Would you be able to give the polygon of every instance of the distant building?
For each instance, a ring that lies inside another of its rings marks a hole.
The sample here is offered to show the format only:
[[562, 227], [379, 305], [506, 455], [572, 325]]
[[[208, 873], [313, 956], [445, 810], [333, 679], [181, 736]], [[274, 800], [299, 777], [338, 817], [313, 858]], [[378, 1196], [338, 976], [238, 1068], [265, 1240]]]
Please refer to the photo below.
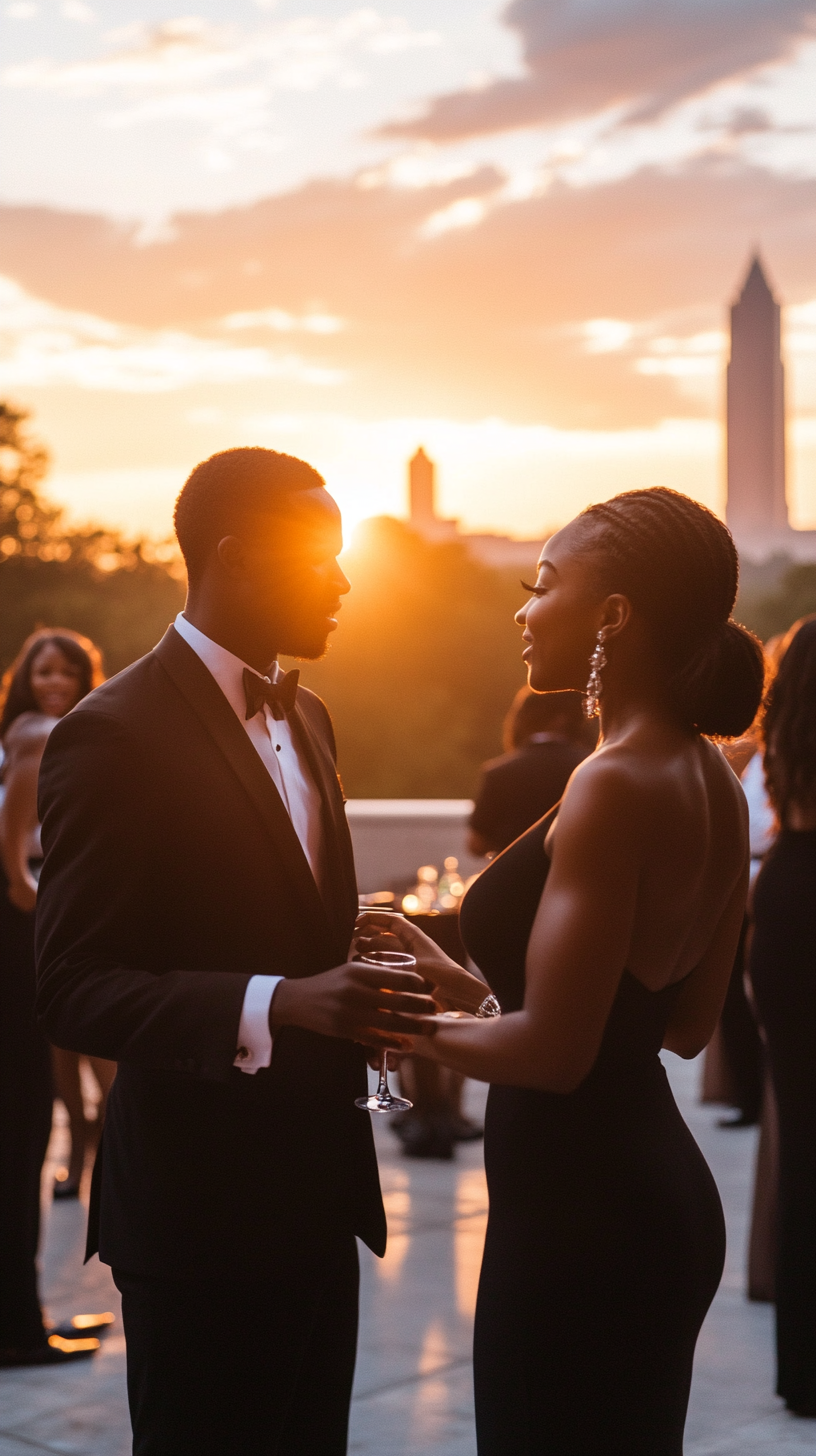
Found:
[[727, 375], [727, 522], [737, 540], [764, 542], [788, 531], [786, 486], [784, 368], [781, 356], [781, 309], [768, 284], [759, 257], [753, 259], [741, 294], [731, 308], [731, 347]]
[[409, 517], [411, 526], [428, 540], [435, 542], [458, 539], [458, 521], [439, 518], [436, 513], [436, 472], [434, 463], [420, 446], [408, 464], [409, 504]]
[[435, 465], [421, 446], [408, 463], [409, 520], [412, 528], [427, 540], [435, 543], [457, 541], [465, 545], [472, 556], [484, 564], [497, 568], [510, 568], [532, 572], [544, 543], [543, 539], [521, 540], [493, 533], [462, 533], [456, 520], [440, 518], [436, 513], [436, 492]]
[[435, 502], [435, 467], [422, 446], [415, 453], [408, 463], [409, 487], [410, 519], [415, 529], [420, 530], [436, 523]]
[[770, 288], [758, 256], [753, 257], [742, 291], [731, 308], [731, 346], [727, 374], [727, 522], [741, 553], [758, 560], [781, 552], [801, 559], [816, 558], [816, 531], [797, 531], [789, 524], [786, 478], [784, 367], [781, 354], [781, 309]]

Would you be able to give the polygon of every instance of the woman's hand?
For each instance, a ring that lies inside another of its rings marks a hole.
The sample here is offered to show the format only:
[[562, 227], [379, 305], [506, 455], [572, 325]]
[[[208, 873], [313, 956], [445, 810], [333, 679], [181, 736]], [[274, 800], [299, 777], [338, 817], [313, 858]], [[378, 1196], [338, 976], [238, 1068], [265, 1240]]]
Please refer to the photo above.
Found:
[[362, 955], [369, 950], [386, 947], [388, 938], [394, 938], [401, 949], [415, 957], [419, 974], [431, 985], [434, 1000], [441, 1010], [458, 1010], [475, 1013], [490, 992], [485, 982], [464, 969], [447, 955], [422, 931], [408, 920], [392, 913], [366, 911], [358, 918], [352, 953]]
[[7, 893], [9, 901], [20, 911], [29, 913], [35, 909], [37, 896], [37, 885], [32, 876], [10, 882]]

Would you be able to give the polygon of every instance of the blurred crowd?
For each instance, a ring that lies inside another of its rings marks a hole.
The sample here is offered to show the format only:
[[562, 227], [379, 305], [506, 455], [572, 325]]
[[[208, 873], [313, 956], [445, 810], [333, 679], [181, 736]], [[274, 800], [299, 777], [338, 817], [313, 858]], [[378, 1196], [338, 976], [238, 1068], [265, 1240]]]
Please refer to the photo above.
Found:
[[796, 1413], [816, 1417], [816, 615], [797, 621], [783, 637], [771, 639], [766, 648], [766, 689], [761, 713], [747, 736], [725, 749], [744, 786], [749, 816], [751, 849], [751, 885], [744, 927], [718, 1032], [708, 1050], [704, 1097], [732, 1104], [736, 1115], [722, 1126], [739, 1127], [761, 1121], [749, 1248], [748, 1291], [750, 1298], [773, 1301], [776, 1307], [778, 1393]]

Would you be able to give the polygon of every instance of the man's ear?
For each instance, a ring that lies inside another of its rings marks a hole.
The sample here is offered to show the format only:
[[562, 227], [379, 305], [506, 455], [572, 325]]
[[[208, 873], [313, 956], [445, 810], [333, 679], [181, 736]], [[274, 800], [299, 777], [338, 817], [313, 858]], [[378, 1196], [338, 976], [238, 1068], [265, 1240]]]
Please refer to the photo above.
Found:
[[220, 564], [230, 577], [235, 577], [243, 576], [245, 570], [246, 560], [243, 543], [236, 536], [226, 536], [218, 544], [216, 553]]

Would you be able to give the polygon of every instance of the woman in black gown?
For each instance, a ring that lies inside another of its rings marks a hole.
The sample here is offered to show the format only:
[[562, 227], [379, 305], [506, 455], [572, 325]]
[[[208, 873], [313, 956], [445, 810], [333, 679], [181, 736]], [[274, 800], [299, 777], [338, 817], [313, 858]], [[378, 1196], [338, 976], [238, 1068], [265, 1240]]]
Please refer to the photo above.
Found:
[[[575, 770], [560, 806], [509, 846], [473, 885], [462, 906], [462, 938], [501, 1003], [501, 1018], [439, 1020], [415, 1049], [490, 1084], [485, 1140], [490, 1211], [476, 1317], [475, 1372], [479, 1456], [680, 1456], [696, 1337], [721, 1275], [725, 1245], [722, 1212], [713, 1179], [672, 1098], [658, 1055], [662, 1045], [691, 1058], [704, 1047], [718, 1020], [740, 931], [748, 881], [747, 816], [740, 786], [719, 751], [703, 735], [737, 735], [751, 723], [761, 697], [763, 672], [760, 644], [728, 618], [737, 590], [737, 558], [729, 533], [712, 514], [683, 495], [657, 489], [626, 494], [588, 510], [549, 541], [531, 599], [520, 612], [531, 686], [538, 691], [584, 690], [590, 713], [600, 704], [602, 746]], [[467, 986], [413, 925], [394, 920], [387, 927], [413, 952], [441, 1002], [476, 1011], [485, 987]]]
[[51, 1331], [51, 1343], [39, 1302], [37, 1257], [39, 1239], [41, 1171], [50, 1138], [53, 1100], [51, 1050], [35, 1019], [34, 909], [37, 893], [36, 869], [40, 860], [36, 807], [37, 774], [47, 738], [55, 723], [102, 679], [99, 654], [89, 641], [66, 629], [41, 629], [28, 638], [4, 679], [0, 696], [0, 737], [5, 755], [2, 768], [5, 798], [0, 811], [0, 1367], [55, 1364], [92, 1354], [69, 1321]]
[[779, 1119], [779, 1187], [776, 1289], [777, 1392], [795, 1414], [816, 1418], [816, 621], [816, 617], [798, 625], [785, 645], [779, 671], [770, 691], [764, 723], [766, 783], [780, 823], [779, 835], [765, 859], [754, 889], [750, 974], [760, 1020], [765, 1033]]

